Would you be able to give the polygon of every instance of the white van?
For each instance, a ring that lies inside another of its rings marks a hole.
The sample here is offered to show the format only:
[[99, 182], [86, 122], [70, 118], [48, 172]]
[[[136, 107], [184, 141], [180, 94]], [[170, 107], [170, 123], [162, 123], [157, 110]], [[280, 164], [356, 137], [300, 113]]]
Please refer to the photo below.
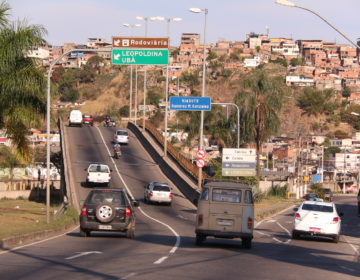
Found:
[[78, 126], [82, 126], [82, 112], [79, 110], [73, 110], [70, 112], [69, 119], [69, 126], [77, 125]]

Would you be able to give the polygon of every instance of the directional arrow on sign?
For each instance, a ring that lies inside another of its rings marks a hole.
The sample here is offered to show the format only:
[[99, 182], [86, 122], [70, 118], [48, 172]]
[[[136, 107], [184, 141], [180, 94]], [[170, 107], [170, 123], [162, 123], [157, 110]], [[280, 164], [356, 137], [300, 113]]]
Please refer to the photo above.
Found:
[[119, 46], [120, 42], [120, 40], [114, 40], [114, 44], [115, 46]]
[[114, 56], [114, 60], [119, 60], [120, 56], [120, 54], [115, 54]]
[[102, 252], [96, 251], [90, 251], [88, 252], [76, 252], [79, 254], [76, 254], [76, 255], [65, 258], [66, 259], [71, 260], [69, 259], [73, 259], [84, 256], [91, 254], [102, 254]]

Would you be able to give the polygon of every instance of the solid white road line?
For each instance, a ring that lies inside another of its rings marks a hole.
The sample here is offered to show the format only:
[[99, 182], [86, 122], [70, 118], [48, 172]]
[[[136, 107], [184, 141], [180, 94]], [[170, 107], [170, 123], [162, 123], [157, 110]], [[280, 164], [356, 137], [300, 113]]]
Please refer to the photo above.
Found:
[[[180, 245], [180, 237], [176, 231], [169, 225], [163, 222], [152, 217], [144, 212], [141, 207], [137, 207], [143, 215], [152, 220], [166, 227], [175, 235], [176, 239], [175, 245], [172, 248], [169, 252], [169, 254], [174, 254], [179, 247]], [[109, 149], [99, 128], [97, 127], [96, 127], [99, 133], [105, 147], [108, 153], [115, 168], [115, 170], [130, 196], [131, 196], [132, 200], [136, 200], [135, 199], [131, 191], [128, 187], [121, 175], [114, 160], [111, 156], [110, 150]], [[168, 258], [168, 256], [166, 256], [161, 258], [154, 262], [154, 264], [159, 264], [163, 262], [164, 260]]]
[[59, 235], [54, 236], [49, 238], [34, 242], [21, 246], [16, 247], [9, 250], [4, 251], [0, 252], [0, 255], [14, 251], [18, 250], [22, 248], [28, 247], [34, 245], [48, 241], [56, 238], [64, 236], [72, 232], [76, 229], [80, 227], [78, 226], [76, 226], [71, 229], [71, 230]]

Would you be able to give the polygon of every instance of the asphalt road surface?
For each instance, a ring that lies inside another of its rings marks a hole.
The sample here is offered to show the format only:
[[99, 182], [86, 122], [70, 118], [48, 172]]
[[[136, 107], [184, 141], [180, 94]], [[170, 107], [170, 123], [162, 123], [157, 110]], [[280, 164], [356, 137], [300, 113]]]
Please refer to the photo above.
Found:
[[[80, 238], [78, 229], [60, 236], [13, 250], [0, 253], [0, 279], [158, 279], [302, 279], [358, 279], [360, 272], [359, 254], [360, 246], [360, 219], [356, 214], [356, 197], [351, 196], [334, 197], [339, 209], [345, 214], [342, 220], [342, 235], [338, 244], [319, 238], [306, 238], [294, 241], [290, 237], [293, 218], [293, 210], [289, 209], [257, 224], [252, 250], [242, 249], [240, 240], [208, 239], [202, 247], [195, 247], [194, 229], [195, 207], [174, 187], [174, 200], [172, 206], [142, 204], [137, 209], [136, 238], [132, 240], [126, 239], [123, 234], [101, 232], [93, 233], [87, 238]], [[109, 164], [113, 171], [110, 186], [116, 188], [125, 187], [134, 198], [142, 202], [144, 185], [150, 181], [171, 182], [163, 174], [136, 139], [132, 135], [129, 145], [123, 146], [121, 159], [115, 160], [111, 157], [112, 149], [112, 139], [115, 128], [95, 127], [66, 127], [74, 186], [79, 201], [84, 200], [90, 189], [84, 185], [86, 174], [85, 169], [91, 162], [101, 162]]]

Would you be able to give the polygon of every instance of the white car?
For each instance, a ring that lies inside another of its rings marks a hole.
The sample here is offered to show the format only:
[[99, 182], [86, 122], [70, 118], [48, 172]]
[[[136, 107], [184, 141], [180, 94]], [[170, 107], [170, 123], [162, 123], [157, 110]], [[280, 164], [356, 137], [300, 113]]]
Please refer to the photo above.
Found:
[[304, 201], [297, 210], [295, 214], [294, 226], [292, 233], [294, 240], [302, 235], [318, 236], [329, 237], [333, 239], [336, 244], [339, 240], [340, 233], [341, 227], [341, 218], [340, 218], [343, 214], [337, 212], [335, 204], [331, 202], [311, 201]]
[[130, 137], [128, 131], [125, 129], [117, 129], [114, 135], [114, 143], [127, 144], [129, 143], [129, 139]]
[[170, 188], [167, 183], [152, 182], [145, 186], [144, 195], [144, 201], [147, 203], [156, 202], [161, 203], [165, 203], [171, 206], [173, 195]]
[[97, 164], [90, 164], [89, 167], [84, 171], [87, 171], [86, 184], [88, 186], [92, 184], [105, 184], [106, 186], [109, 184], [111, 177], [111, 170], [108, 165], [104, 164], [100, 164], [96, 163]]

